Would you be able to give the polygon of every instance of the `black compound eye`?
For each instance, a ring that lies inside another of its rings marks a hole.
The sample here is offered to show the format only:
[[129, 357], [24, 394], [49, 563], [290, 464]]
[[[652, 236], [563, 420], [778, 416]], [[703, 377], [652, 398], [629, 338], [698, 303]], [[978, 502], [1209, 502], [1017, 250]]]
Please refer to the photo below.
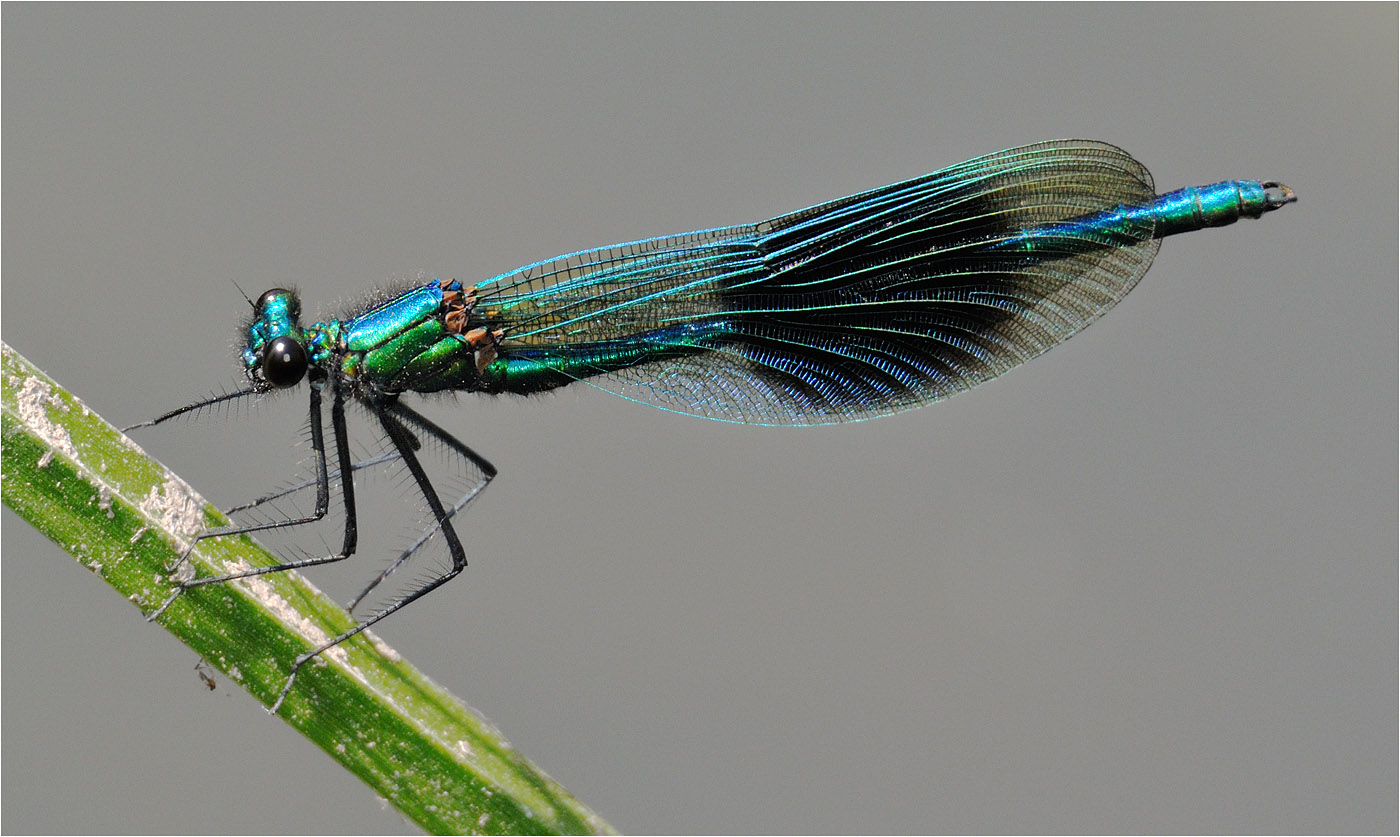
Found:
[[277, 387], [288, 387], [297, 384], [306, 373], [308, 366], [307, 354], [301, 344], [291, 337], [283, 336], [275, 339], [265, 348], [262, 364], [262, 376], [266, 382]]

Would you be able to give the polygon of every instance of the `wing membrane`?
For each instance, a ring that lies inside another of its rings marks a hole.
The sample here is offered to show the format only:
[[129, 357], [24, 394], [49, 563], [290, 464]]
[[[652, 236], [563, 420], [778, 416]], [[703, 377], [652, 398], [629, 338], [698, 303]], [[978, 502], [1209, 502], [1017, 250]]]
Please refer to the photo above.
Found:
[[1003, 151], [918, 178], [787, 214], [758, 224], [720, 228], [584, 251], [522, 268], [479, 285], [479, 311], [505, 334], [499, 357], [514, 370], [538, 369], [536, 389], [577, 380], [665, 409], [727, 421], [788, 425], [827, 423], [873, 417], [939, 400], [1001, 374], [1078, 332], [1123, 297], [1145, 273], [1159, 245], [1147, 229], [1129, 246], [1089, 248], [1070, 241], [1033, 259], [995, 247], [1029, 228], [1152, 199], [1155, 190], [1147, 170], [1118, 148], [1089, 140], [1062, 140]]

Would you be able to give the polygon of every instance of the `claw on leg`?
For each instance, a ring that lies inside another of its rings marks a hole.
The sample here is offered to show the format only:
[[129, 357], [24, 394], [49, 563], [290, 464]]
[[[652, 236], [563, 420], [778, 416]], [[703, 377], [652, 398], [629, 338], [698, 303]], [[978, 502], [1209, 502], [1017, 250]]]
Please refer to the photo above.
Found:
[[186, 588], [181, 584], [157, 609], [146, 617], [146, 621], [153, 622], [158, 619], [175, 600]]

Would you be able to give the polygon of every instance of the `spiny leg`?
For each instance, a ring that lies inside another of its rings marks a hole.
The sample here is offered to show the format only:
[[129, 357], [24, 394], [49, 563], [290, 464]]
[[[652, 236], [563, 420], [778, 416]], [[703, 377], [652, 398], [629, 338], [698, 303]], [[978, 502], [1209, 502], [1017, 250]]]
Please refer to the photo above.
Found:
[[[164, 603], [146, 619], [152, 621], [159, 617], [183, 591], [194, 587], [304, 567], [341, 561], [353, 554], [357, 543], [357, 528], [353, 481], [353, 470], [349, 449], [343, 393], [337, 386], [334, 393], [331, 415], [342, 487], [342, 499], [346, 514], [345, 532], [341, 550], [333, 555], [293, 561], [266, 567], [257, 567], [220, 576], [196, 578], [181, 583]], [[317, 501], [313, 514], [302, 518], [211, 530], [197, 534], [170, 572], [175, 572], [189, 557], [198, 541], [207, 538], [241, 534], [306, 524], [324, 519], [329, 507], [329, 482], [321, 420], [321, 389], [317, 382], [313, 382], [310, 395], [310, 416], [313, 452], [316, 465]]]
[[[230, 515], [251, 510], [307, 489], [316, 487], [318, 480], [313, 479], [281, 488], [250, 501], [224, 510], [225, 515]], [[355, 462], [351, 469], [356, 472], [398, 460], [400, 455], [395, 451], [384, 453]], [[340, 479], [342, 475], [340, 469], [329, 471], [329, 479]]]
[[[317, 479], [312, 479], [276, 490], [246, 503], [231, 507], [224, 512], [228, 515], [250, 510], [317, 485]], [[351, 470], [358, 471], [397, 460], [401, 457], [396, 451], [384, 453], [355, 462]], [[342, 472], [338, 469], [330, 472], [330, 478], [339, 478]], [[418, 441], [414, 439], [414, 450], [419, 449]]]
[[[436, 424], [406, 405], [397, 402], [394, 406], [394, 415], [389, 416], [390, 420], [397, 422], [401, 419], [436, 439], [458, 455], [471, 462], [481, 472], [481, 478], [472, 488], [461, 496], [446, 513], [444, 520], [450, 519], [484, 490], [497, 473], [495, 466]], [[346, 606], [351, 613], [365, 597], [405, 563], [439, 530], [442, 520], [428, 528], [392, 562], [385, 570], [354, 597]], [[408, 434], [407, 428], [402, 429]]]
[[[410, 604], [458, 575], [467, 565], [464, 549], [444, 507], [414, 451], [419, 445], [402, 420], [425, 428], [429, 427], [450, 439], [445, 433], [415, 412], [392, 401], [386, 404], [373, 394], [366, 399], [409, 470], [434, 516], [435, 527], [442, 530], [452, 561], [452, 567], [353, 627], [296, 658], [281, 693], [268, 711], [275, 714], [290, 690], [300, 668], [320, 654], [370, 627], [392, 613]], [[494, 476], [494, 468], [453, 438], [454, 446], [475, 462], [484, 463]]]

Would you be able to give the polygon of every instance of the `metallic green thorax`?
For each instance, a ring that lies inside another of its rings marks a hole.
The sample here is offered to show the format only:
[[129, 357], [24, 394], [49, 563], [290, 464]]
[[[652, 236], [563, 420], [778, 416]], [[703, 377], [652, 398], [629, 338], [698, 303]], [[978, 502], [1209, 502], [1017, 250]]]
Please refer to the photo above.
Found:
[[[435, 282], [412, 290], [365, 313], [345, 324], [340, 369], [350, 379], [371, 381], [388, 391], [414, 388], [412, 382], [430, 377], [455, 360], [473, 353], [459, 335], [450, 333], [443, 319], [443, 284]], [[447, 285], [456, 295], [461, 293], [460, 283], [452, 282]]]

